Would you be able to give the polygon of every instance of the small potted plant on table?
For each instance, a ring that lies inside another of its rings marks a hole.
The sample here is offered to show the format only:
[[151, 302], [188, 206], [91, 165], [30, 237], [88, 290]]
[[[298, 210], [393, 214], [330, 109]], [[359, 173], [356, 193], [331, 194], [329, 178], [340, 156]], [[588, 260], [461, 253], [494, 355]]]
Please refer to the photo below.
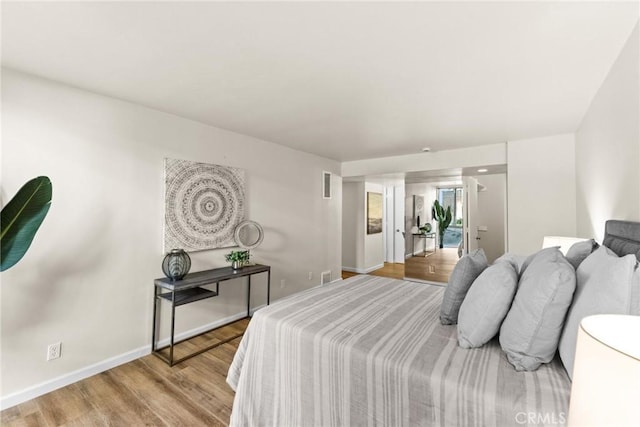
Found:
[[237, 270], [245, 265], [249, 260], [249, 256], [250, 256], [248, 251], [233, 251], [228, 254], [224, 255], [227, 262], [231, 262], [233, 270]]

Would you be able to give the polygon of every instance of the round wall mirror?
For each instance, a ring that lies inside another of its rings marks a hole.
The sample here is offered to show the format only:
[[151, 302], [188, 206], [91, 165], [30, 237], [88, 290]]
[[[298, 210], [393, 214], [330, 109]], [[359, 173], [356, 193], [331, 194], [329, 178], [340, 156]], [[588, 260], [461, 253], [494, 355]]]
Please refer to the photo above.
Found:
[[263, 239], [264, 235], [262, 227], [256, 221], [244, 220], [235, 229], [234, 237], [237, 244], [244, 249], [253, 249], [259, 246]]

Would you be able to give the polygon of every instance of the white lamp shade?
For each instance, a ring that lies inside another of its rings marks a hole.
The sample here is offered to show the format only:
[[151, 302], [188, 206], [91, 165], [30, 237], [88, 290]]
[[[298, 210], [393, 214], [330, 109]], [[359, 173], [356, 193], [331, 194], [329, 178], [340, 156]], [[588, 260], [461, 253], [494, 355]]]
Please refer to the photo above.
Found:
[[640, 425], [640, 316], [614, 315], [597, 315], [583, 318], [578, 333], [568, 420], [569, 426], [579, 427], [596, 426], [632, 426], [636, 427]]

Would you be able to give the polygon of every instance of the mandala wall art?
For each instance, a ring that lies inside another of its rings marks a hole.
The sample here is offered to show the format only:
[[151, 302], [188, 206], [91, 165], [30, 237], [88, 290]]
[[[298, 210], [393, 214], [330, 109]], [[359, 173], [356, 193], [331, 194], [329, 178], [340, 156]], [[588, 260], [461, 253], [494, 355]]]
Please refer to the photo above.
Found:
[[177, 248], [193, 251], [236, 246], [234, 235], [235, 227], [245, 219], [245, 183], [244, 170], [230, 167], [173, 159], [165, 159], [165, 215], [164, 246], [165, 252]]

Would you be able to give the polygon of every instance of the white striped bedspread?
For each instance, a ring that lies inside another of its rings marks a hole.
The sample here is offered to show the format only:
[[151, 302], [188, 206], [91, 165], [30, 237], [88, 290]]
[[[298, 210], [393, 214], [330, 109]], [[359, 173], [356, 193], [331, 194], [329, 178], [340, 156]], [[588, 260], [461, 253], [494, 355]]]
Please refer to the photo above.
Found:
[[360, 275], [337, 283], [292, 295], [256, 312], [241, 342], [229, 371], [227, 382], [236, 392], [231, 419], [231, 426], [483, 426], [560, 425], [565, 424], [571, 381], [557, 359], [534, 372], [515, 372], [495, 340], [479, 349], [458, 348], [456, 326], [440, 325], [439, 314], [444, 288], [425, 284], [371, 276]]

